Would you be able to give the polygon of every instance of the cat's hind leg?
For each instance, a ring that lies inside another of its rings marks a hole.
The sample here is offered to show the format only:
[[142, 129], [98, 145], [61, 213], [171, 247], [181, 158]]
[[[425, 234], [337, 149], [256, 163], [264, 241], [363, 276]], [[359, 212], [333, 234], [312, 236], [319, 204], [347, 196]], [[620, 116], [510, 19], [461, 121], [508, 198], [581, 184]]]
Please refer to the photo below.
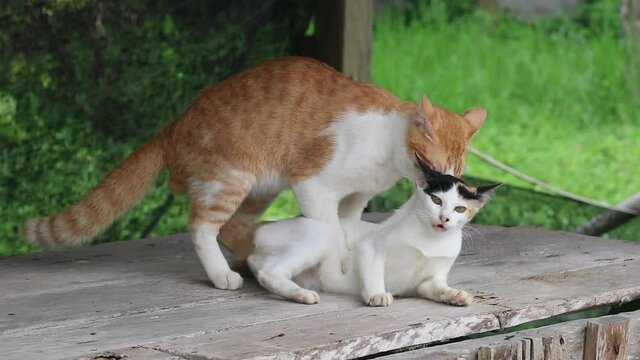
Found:
[[257, 226], [256, 221], [269, 206], [278, 193], [276, 192], [272, 194], [248, 195], [234, 214], [220, 230], [218, 241], [231, 252], [231, 268], [240, 271], [246, 263], [246, 259], [253, 250], [253, 240], [255, 231]]
[[[290, 279], [286, 271], [276, 268], [268, 268], [256, 271], [256, 277], [259, 283], [265, 288], [272, 293], [281, 296], [281, 297], [305, 304], [316, 304], [319, 300], [319, 296], [317, 292], [303, 288]], [[250, 255], [249, 262], [253, 259]]]
[[[272, 236], [278, 236], [278, 231], [268, 231], [272, 230], [285, 230], [276, 228], [284, 224], [272, 224], [276, 226], [268, 225], [256, 232], [256, 251], [248, 259], [248, 263], [259, 283], [268, 290], [277, 295], [303, 304], [316, 304], [319, 300], [319, 295], [314, 291], [302, 288], [292, 280], [296, 276], [320, 263], [326, 255], [328, 247], [322, 235], [327, 229], [325, 224], [305, 219], [297, 219], [289, 222], [289, 224], [295, 221], [298, 226], [288, 227], [288, 233], [300, 235], [299, 239], [292, 238], [285, 250], [281, 248], [282, 239], [276, 239]], [[320, 226], [314, 226], [305, 227], [303, 223], [312, 222]]]
[[216, 288], [235, 290], [242, 286], [242, 277], [237, 273], [231, 270], [221, 251], [217, 240], [221, 227], [228, 221], [250, 191], [255, 180], [251, 175], [232, 170], [224, 178], [212, 180], [190, 180], [188, 189], [191, 200], [190, 227], [192, 242], [209, 278]]
[[417, 287], [417, 294], [421, 297], [438, 302], [444, 303], [457, 306], [469, 306], [473, 301], [473, 296], [465, 291], [449, 287], [447, 284], [446, 276], [437, 275], [424, 281]]

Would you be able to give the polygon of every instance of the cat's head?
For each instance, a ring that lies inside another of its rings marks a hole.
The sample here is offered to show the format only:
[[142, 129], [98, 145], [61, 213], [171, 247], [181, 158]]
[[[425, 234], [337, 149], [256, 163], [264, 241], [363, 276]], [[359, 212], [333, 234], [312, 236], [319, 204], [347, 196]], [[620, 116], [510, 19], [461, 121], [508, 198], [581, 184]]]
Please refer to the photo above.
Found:
[[420, 204], [420, 213], [434, 230], [442, 232], [455, 229], [460, 229], [473, 218], [488, 200], [491, 194], [500, 184], [485, 185], [475, 188], [470, 186], [460, 179], [451, 175], [441, 173], [434, 170], [416, 154], [417, 161], [423, 176], [416, 181]]
[[459, 115], [444, 108], [433, 105], [424, 94], [409, 129], [407, 142], [410, 156], [416, 153], [437, 171], [457, 176], [461, 175], [465, 166], [466, 149], [474, 135], [479, 131], [487, 116], [486, 110], [478, 108], [469, 109], [463, 115]]

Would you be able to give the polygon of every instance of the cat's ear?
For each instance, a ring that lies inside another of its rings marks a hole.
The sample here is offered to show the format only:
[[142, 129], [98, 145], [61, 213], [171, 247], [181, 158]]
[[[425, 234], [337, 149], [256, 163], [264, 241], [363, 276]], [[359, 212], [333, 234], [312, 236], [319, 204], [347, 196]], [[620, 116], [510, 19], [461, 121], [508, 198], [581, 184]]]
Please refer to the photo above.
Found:
[[431, 118], [434, 118], [434, 107], [426, 95], [422, 95], [421, 104], [420, 104], [418, 113], [415, 120], [416, 125], [419, 129], [421, 133], [425, 135], [430, 141], [434, 141], [434, 135], [433, 126], [431, 123]]
[[466, 119], [470, 126], [467, 137], [469, 138], [473, 137], [480, 129], [486, 119], [487, 115], [487, 110], [480, 108], [472, 108], [464, 113], [463, 117]]
[[416, 160], [421, 170], [422, 174], [418, 178], [417, 184], [422, 188], [426, 188], [428, 180], [435, 178], [437, 174], [437, 172], [431, 168], [431, 166], [425, 161], [416, 153], [415, 154]]
[[500, 186], [501, 186], [501, 183], [495, 183], [497, 184], [492, 184], [488, 185], [480, 186], [476, 188], [476, 191], [479, 196], [479, 200], [481, 204], [481, 206], [485, 204], [490, 198], [494, 191]]
[[423, 94], [421, 98], [421, 108], [422, 112], [428, 115], [434, 112], [435, 108], [431, 102], [425, 94]]

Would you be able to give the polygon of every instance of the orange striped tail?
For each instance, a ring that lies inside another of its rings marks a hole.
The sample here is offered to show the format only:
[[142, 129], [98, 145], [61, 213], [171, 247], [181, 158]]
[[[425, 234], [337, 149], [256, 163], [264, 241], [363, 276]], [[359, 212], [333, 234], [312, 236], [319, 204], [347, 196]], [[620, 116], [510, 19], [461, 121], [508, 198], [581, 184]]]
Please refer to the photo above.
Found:
[[155, 180], [164, 166], [161, 134], [158, 135], [131, 154], [94, 188], [82, 198], [80, 202], [65, 210], [55, 215], [44, 217], [29, 219], [24, 226], [23, 233], [26, 240], [32, 243], [48, 247], [59, 247], [76, 245], [90, 240], [113, 223], [116, 219], [140, 200]]

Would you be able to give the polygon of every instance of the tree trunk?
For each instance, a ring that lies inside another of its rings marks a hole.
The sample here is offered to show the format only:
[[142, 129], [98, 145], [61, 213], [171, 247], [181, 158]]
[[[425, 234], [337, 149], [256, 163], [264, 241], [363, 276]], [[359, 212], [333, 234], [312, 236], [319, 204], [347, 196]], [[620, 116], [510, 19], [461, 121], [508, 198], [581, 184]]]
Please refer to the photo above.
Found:
[[622, 23], [627, 41], [634, 41], [636, 49], [640, 47], [640, 0], [622, 0], [621, 5], [621, 9], [620, 14]]

